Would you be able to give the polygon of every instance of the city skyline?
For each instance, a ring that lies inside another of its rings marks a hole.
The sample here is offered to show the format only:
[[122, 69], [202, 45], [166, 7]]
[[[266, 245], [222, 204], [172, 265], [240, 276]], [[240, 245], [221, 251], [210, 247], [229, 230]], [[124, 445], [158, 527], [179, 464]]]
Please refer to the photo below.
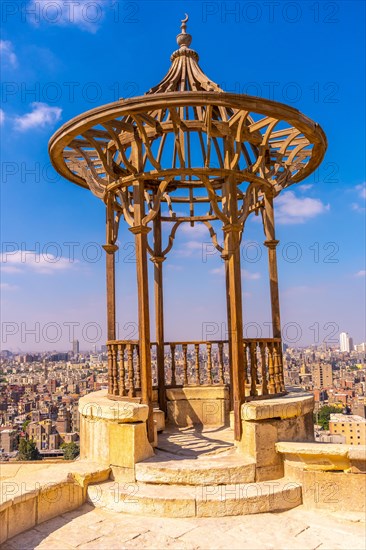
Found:
[[[175, 48], [174, 30], [182, 16], [180, 6], [158, 16], [149, 2], [142, 2], [134, 17], [116, 13], [106, 4], [96, 24], [80, 17], [53, 22], [39, 11], [39, 21], [10, 14], [2, 47], [4, 63], [2, 130], [18, 141], [19, 151], [3, 140], [3, 237], [1, 285], [3, 333], [1, 347], [5, 349], [39, 350], [68, 349], [74, 339], [80, 340], [81, 349], [106, 342], [105, 301], [104, 217], [103, 206], [86, 192], [61, 179], [50, 167], [46, 142], [57, 126], [85, 110], [118, 98], [142, 94], [158, 81], [169, 65], [169, 56]], [[314, 25], [314, 39], [309, 46], [313, 72], [299, 77], [295, 61], [296, 51], [286, 53], [288, 64], [267, 68], [265, 76], [251, 59], [233, 51], [234, 44], [240, 43], [243, 28], [249, 45], [259, 30], [267, 35], [268, 41], [257, 45], [257, 56], [266, 55], [271, 38], [280, 30], [289, 40], [302, 34], [302, 20], [291, 22], [279, 14], [275, 22], [265, 17], [253, 23], [234, 17], [205, 13], [202, 7], [187, 3], [194, 49], [199, 53], [201, 67], [226, 90], [265, 96], [288, 103], [320, 123], [328, 136], [329, 148], [321, 168], [304, 182], [283, 193], [274, 203], [277, 223], [279, 278], [283, 341], [291, 345], [318, 345], [326, 338], [333, 346], [344, 329], [353, 335], [355, 343], [363, 343], [365, 331], [364, 313], [358, 305], [364, 301], [364, 228], [365, 174], [361, 162], [349, 162], [338, 120], [347, 115], [349, 132], [355, 136], [352, 159], [362, 158], [364, 136], [360, 124], [362, 86], [352, 87], [342, 63], [352, 64], [356, 79], [364, 83], [353, 52], [362, 50], [361, 20], [356, 9], [348, 11], [345, 3], [340, 3], [340, 21], [325, 22], [325, 12], [316, 24], [310, 11], [303, 10], [303, 20]], [[218, 253], [213, 253], [207, 229], [200, 225], [178, 231], [175, 246], [164, 264], [165, 308], [165, 329], [167, 340], [179, 338], [192, 339], [199, 334], [225, 339], [226, 319], [223, 264]], [[248, 223], [242, 251], [244, 326], [248, 336], [269, 336], [270, 313], [266, 255], [258, 221], [254, 216]], [[121, 228], [119, 259], [117, 263], [117, 296], [121, 337], [127, 337], [137, 329], [136, 283], [133, 241], [127, 228]], [[122, 27], [121, 44], [142, 45], [115, 70], [115, 61], [106, 61], [95, 45], [100, 40], [107, 44], [119, 35]], [[135, 33], [149, 27], [164, 28], [164, 35], [152, 48], [148, 33]], [[84, 41], [84, 50], [71, 57], [68, 39]], [[346, 39], [340, 45], [326, 38], [341, 26]], [[28, 66], [26, 58], [33, 55], [39, 59], [37, 66]], [[219, 28], [221, 40], [210, 43], [210, 35]], [[86, 51], [95, 51], [95, 57], [84, 56]], [[95, 85], [95, 62], [98, 70], [98, 81]], [[88, 340], [83, 339], [83, 329], [88, 331]], [[153, 316], [153, 297], [150, 291], [151, 311]]]

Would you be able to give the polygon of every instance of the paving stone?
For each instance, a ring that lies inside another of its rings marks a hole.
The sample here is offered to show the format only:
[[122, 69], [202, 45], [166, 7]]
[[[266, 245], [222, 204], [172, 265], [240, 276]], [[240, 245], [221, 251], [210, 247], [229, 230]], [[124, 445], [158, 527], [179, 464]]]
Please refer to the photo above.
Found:
[[194, 522], [194, 521], [176, 518], [170, 518], [146, 517], [143, 522], [145, 526], [151, 531], [159, 535], [162, 533], [167, 536], [174, 538], [178, 538], [195, 528], [199, 524]]
[[237, 539], [225, 532], [221, 531], [219, 525], [218, 525], [217, 529], [211, 529], [206, 526], [196, 528], [188, 532], [177, 540], [182, 541], [192, 544], [196, 549], [223, 549], [240, 550], [244, 547], [242, 541]]
[[198, 547], [189, 543], [190, 542], [180, 539], [178, 540], [163, 534], [159, 535], [154, 532], [149, 531], [123, 544], [125, 549], [133, 549], [135, 548], [141, 550], [173, 549], [192, 550]]
[[118, 538], [120, 542], [124, 542], [134, 538], [140, 535], [148, 530], [141, 522], [130, 522], [126, 523], [110, 521], [104, 521], [95, 525], [90, 525], [90, 530], [94, 532], [95, 536], [106, 537], [116, 537], [118, 533]]
[[[44, 541], [45, 535], [34, 529], [31, 529], [12, 538], [5, 544], [13, 550], [28, 550], [36, 548], [38, 544]], [[5, 549], [5, 545], [1, 545], [1, 550]]]
[[95, 508], [91, 505], [90, 505], [86, 503], [79, 507], [79, 508], [69, 512], [62, 514], [62, 518], [63, 517], [68, 520], [84, 515], [90, 512], [95, 511]]
[[38, 531], [44, 535], [49, 535], [55, 531], [59, 529], [71, 521], [62, 516], [58, 516], [56, 517], [51, 519], [45, 522], [39, 524], [34, 527], [35, 530]]
[[38, 550], [71, 550], [75, 549], [75, 546], [73, 546], [65, 542], [64, 540], [62, 541], [52, 537], [53, 536], [49, 536], [34, 548]]
[[101, 536], [96, 531], [91, 529], [87, 526], [74, 525], [73, 522], [69, 522], [68, 524], [52, 533], [52, 537], [58, 540], [65, 542], [73, 547], [77, 547], [82, 544], [93, 541]]

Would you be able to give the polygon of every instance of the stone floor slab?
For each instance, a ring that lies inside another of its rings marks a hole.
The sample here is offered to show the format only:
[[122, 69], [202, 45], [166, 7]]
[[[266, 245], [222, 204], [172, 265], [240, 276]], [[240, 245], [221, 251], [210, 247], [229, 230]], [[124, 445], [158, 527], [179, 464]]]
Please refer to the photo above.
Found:
[[135, 516], [135, 517], [82, 506], [78, 511], [74, 511], [44, 523], [29, 531], [17, 536], [1, 546], [1, 550], [69, 550], [73, 549], [88, 550], [152, 549], [213, 550], [303, 550], [358, 550], [364, 549], [365, 524], [358, 519], [351, 521], [331, 512], [308, 511], [301, 506], [295, 509], [281, 513], [269, 513], [246, 516], [215, 518], [193, 518], [183, 519]]

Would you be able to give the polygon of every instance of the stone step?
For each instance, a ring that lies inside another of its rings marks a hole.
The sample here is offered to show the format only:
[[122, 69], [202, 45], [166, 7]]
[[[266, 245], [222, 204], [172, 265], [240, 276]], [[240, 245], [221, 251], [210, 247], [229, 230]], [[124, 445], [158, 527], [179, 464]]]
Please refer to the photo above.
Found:
[[284, 511], [294, 508], [302, 503], [302, 494], [301, 485], [283, 478], [279, 480], [255, 483], [201, 486], [169, 485], [146, 484], [141, 482], [131, 483], [119, 483], [110, 481], [88, 487], [87, 496], [88, 502], [95, 506], [116, 512], [139, 515], [169, 517], [220, 517]]
[[198, 485], [220, 485], [240, 483], [250, 483], [255, 481], [255, 461], [238, 454], [234, 449], [222, 453], [210, 455], [207, 454], [194, 459], [181, 458], [165, 452], [157, 451], [155, 456], [140, 463], [136, 464], [136, 480], [141, 482], [157, 484]]

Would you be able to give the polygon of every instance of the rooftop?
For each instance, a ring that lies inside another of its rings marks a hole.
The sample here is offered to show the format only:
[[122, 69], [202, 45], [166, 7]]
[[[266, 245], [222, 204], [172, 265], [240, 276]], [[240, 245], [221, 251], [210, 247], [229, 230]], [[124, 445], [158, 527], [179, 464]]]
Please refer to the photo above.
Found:
[[344, 423], [345, 422], [349, 422], [366, 423], [366, 419], [364, 417], [357, 415], [348, 415], [340, 413], [334, 413], [330, 415], [330, 421], [333, 422], [340, 422]]

